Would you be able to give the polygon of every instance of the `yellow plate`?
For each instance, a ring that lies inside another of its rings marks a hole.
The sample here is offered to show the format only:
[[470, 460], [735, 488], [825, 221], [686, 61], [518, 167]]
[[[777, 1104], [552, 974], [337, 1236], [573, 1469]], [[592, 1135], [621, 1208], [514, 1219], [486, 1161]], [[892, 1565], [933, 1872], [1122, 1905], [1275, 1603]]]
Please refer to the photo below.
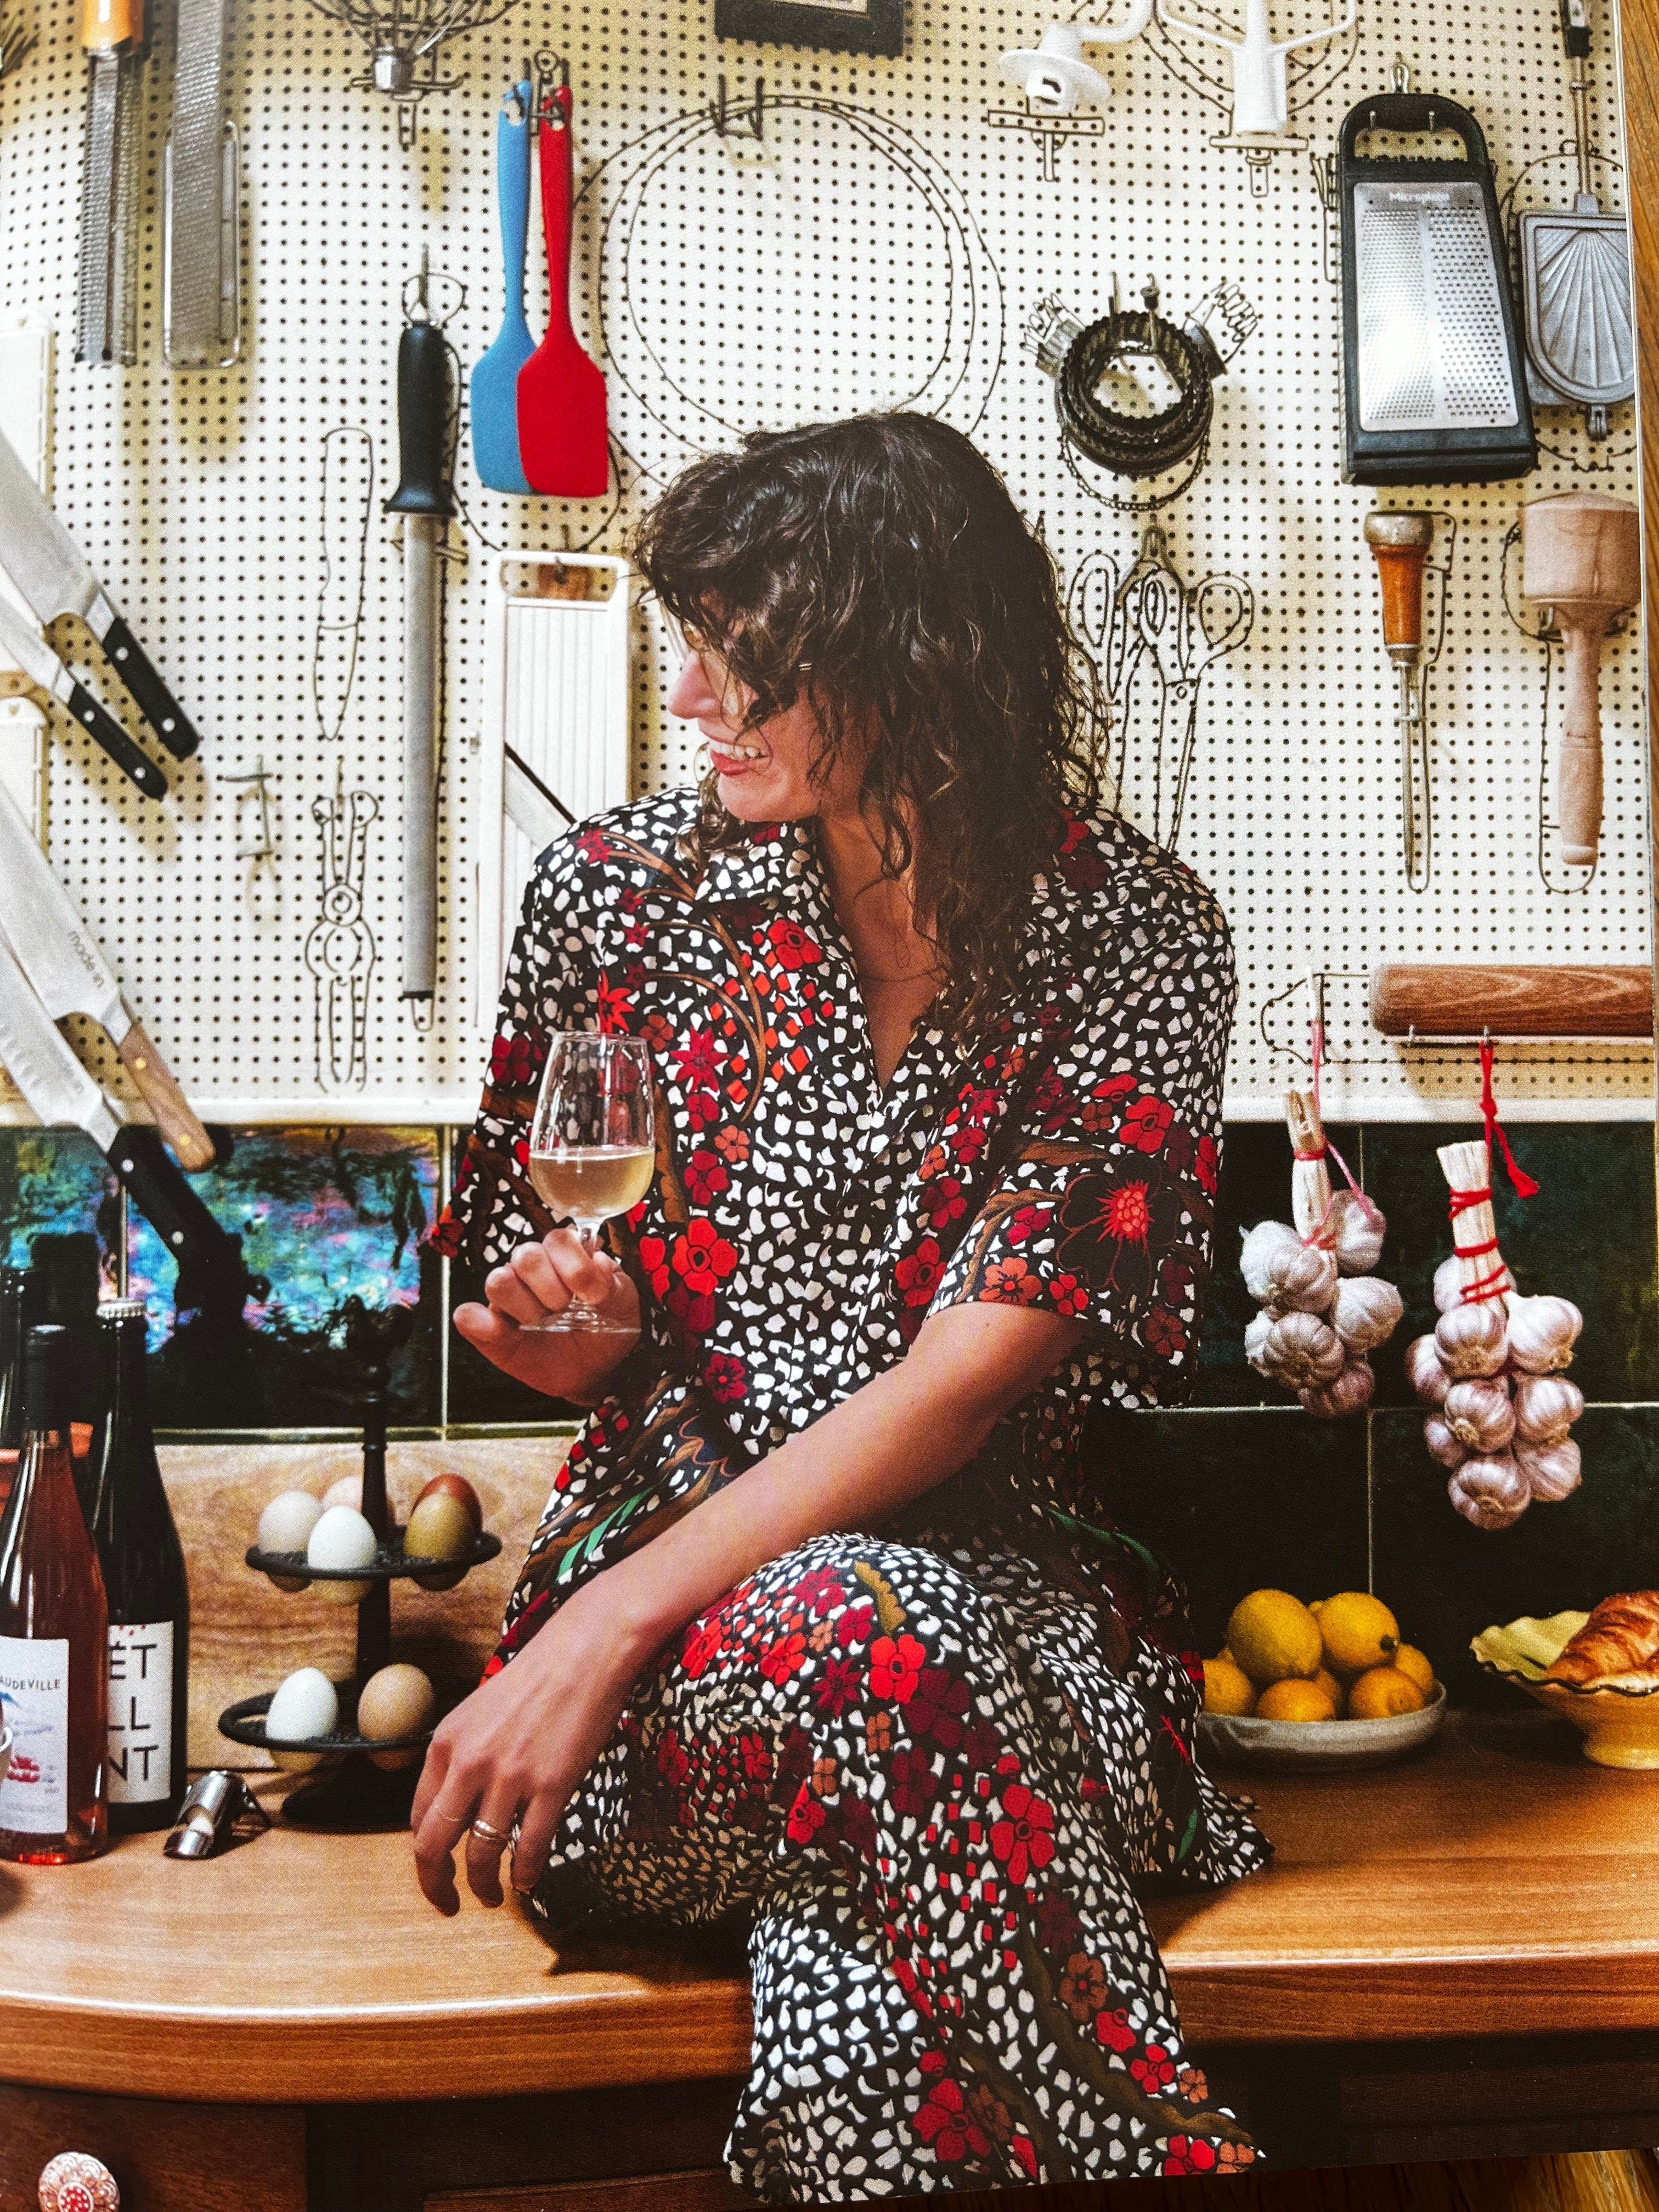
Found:
[[1659, 1683], [1613, 1677], [1590, 1686], [1545, 1681], [1542, 1675], [1590, 1617], [1582, 1611], [1567, 1611], [1546, 1618], [1522, 1617], [1503, 1626], [1490, 1627], [1471, 1641], [1471, 1650], [1485, 1670], [1512, 1681], [1551, 1712], [1572, 1723], [1584, 1735], [1584, 1755], [1598, 1765], [1630, 1769], [1659, 1769]]

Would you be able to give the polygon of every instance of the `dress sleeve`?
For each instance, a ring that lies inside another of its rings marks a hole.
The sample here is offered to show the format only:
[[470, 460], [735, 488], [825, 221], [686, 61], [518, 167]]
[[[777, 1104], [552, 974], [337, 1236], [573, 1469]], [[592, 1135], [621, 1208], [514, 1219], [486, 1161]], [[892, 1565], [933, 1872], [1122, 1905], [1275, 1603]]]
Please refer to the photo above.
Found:
[[563, 838], [547, 849], [530, 881], [504, 975], [498, 1021], [478, 1114], [455, 1170], [449, 1204], [431, 1232], [429, 1243], [440, 1255], [487, 1267], [501, 1264], [516, 1246], [544, 1235], [555, 1218], [538, 1198], [526, 1175], [529, 1128], [550, 1033], [595, 1024], [597, 970], [574, 838]]
[[1080, 1015], [1043, 1056], [994, 1142], [1000, 1159], [986, 1199], [945, 1267], [929, 1310], [977, 1300], [1042, 1307], [1083, 1320], [1105, 1338], [1099, 1349], [1150, 1395], [1176, 1398], [1188, 1383], [1204, 1290], [1207, 1281], [1219, 1157], [1222, 1083], [1237, 988], [1227, 927], [1209, 894], [1182, 870], [1124, 927], [1091, 978]]

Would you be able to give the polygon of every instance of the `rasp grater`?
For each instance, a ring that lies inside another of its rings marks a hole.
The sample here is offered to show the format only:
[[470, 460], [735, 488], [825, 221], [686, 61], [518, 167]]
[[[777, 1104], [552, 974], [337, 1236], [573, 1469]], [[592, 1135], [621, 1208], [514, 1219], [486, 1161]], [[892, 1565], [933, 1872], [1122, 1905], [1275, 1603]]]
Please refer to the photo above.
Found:
[[76, 359], [85, 363], [131, 362], [136, 356], [136, 254], [133, 243], [139, 130], [137, 77], [145, 36], [143, 0], [81, 0], [81, 42], [90, 60], [78, 285]]
[[[1344, 474], [1349, 481], [1374, 484], [1486, 482], [1516, 477], [1534, 468], [1537, 457], [1517, 322], [1485, 139], [1474, 115], [1451, 100], [1399, 89], [1356, 105], [1345, 119], [1339, 142], [1336, 173], [1341, 231], [1344, 354]], [[1360, 136], [1380, 131], [1406, 137], [1449, 131], [1462, 141], [1463, 160], [1358, 156]]]
[[240, 354], [239, 149], [236, 132], [225, 114], [226, 0], [179, 0], [173, 118], [164, 163], [163, 351], [174, 368], [221, 368], [232, 365]]

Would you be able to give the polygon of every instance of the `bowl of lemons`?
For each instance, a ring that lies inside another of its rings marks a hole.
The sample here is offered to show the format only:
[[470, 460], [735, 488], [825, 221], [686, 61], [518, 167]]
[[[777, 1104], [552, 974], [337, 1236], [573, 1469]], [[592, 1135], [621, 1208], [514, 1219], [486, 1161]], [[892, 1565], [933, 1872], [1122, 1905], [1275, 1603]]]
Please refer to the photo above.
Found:
[[1284, 1591], [1264, 1589], [1250, 1592], [1232, 1609], [1222, 1651], [1204, 1662], [1204, 1704], [1199, 1731], [1206, 1750], [1231, 1763], [1272, 1770], [1334, 1771], [1382, 1765], [1419, 1749], [1437, 1734], [1446, 1713], [1445, 1692], [1425, 1653], [1403, 1641], [1396, 1618], [1384, 1602], [1367, 1593], [1346, 1592], [1309, 1604]]

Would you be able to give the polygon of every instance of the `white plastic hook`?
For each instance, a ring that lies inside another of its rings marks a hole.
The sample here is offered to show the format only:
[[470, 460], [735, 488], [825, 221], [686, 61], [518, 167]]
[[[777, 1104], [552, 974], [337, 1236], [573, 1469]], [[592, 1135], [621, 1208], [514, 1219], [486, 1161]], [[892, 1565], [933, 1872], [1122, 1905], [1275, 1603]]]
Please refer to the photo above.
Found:
[[1356, 21], [1356, 7], [1351, 3], [1342, 21], [1277, 44], [1272, 40], [1267, 0], [1246, 0], [1245, 24], [1242, 37], [1223, 33], [1173, 14], [1164, 0], [1158, 0], [1160, 20], [1169, 30], [1184, 32], [1229, 52], [1232, 94], [1231, 139], [1261, 139], [1283, 137], [1289, 120], [1286, 58], [1291, 52], [1346, 33]]
[[1123, 45], [1140, 35], [1151, 19], [1153, 0], [1133, 0], [1129, 15], [1123, 25], [1111, 27], [1074, 22], [1051, 26], [1035, 50], [1016, 50], [1003, 53], [999, 62], [1003, 73], [1024, 88], [1029, 110], [1036, 114], [1067, 115], [1074, 112], [1082, 97], [1103, 103], [1111, 96], [1109, 82], [1082, 57], [1085, 46]]

